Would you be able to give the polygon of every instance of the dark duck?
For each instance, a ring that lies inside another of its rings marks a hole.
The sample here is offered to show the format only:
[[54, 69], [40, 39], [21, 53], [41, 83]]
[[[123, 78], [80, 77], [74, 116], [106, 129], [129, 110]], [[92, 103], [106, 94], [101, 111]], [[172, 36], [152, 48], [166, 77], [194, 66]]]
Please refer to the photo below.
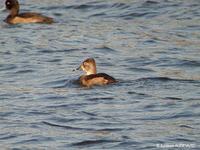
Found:
[[49, 24], [54, 22], [52, 18], [38, 14], [39, 13], [26, 12], [28, 13], [19, 13], [20, 6], [18, 1], [16, 0], [6, 0], [5, 5], [6, 5], [6, 9], [9, 10], [10, 14], [8, 16], [5, 20], [5, 22], [10, 23], [8, 24], [12, 24], [29, 23], [45, 23]]
[[97, 73], [96, 64], [95, 60], [93, 58], [89, 58], [85, 60], [81, 63], [81, 64], [79, 68], [76, 69], [78, 70], [82, 70], [86, 73], [79, 78], [79, 83], [83, 86], [90, 87], [96, 85], [105, 85], [117, 82], [115, 78], [111, 77], [111, 76], [104, 73]]

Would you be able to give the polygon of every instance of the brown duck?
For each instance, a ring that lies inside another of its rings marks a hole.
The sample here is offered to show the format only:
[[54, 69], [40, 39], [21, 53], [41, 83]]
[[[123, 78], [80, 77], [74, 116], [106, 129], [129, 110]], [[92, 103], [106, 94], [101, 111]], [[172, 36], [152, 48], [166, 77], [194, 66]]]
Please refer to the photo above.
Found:
[[82, 69], [86, 74], [82, 75], [79, 79], [79, 83], [83, 86], [90, 87], [96, 85], [105, 85], [117, 82], [116, 79], [104, 73], [97, 73], [96, 64], [95, 60], [93, 58], [89, 58], [85, 60], [84, 60], [80, 66], [80, 67], [76, 69], [78, 70]]
[[18, 1], [16, 0], [6, 0], [5, 5], [6, 5], [6, 9], [9, 10], [10, 13], [5, 20], [5, 22], [9, 23], [10, 24], [28, 23], [45, 23], [49, 24], [54, 22], [52, 18], [38, 14], [39, 13], [30, 13], [32, 12], [28, 13], [29, 12], [25, 13], [19, 13], [20, 6]]

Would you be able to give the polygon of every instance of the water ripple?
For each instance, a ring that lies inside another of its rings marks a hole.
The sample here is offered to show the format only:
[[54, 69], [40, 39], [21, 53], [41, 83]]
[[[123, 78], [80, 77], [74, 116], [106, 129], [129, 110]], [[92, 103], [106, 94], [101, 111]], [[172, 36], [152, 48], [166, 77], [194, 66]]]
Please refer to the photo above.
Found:
[[[55, 18], [56, 23], [50, 25], [40, 24], [31, 24], [9, 25], [3, 22], [0, 26], [0, 113], [0, 142], [3, 149], [67, 149], [107, 149], [111, 150], [118, 149], [148, 149], [153, 150], [158, 149], [155, 144], [173, 144], [186, 143], [200, 145], [199, 118], [200, 112], [199, 107], [200, 89], [200, 68], [199, 53], [200, 29], [199, 24], [200, 6], [198, 1], [146, 0], [136, 0], [132, 1], [126, 0], [95, 0], [75, 1], [53, 0], [55, 1], [43, 0], [38, 3], [33, 0], [20, 1], [22, 11], [37, 12]], [[94, 57], [97, 63], [97, 72], [104, 72], [116, 78], [119, 82], [111, 85], [89, 88], [83, 88], [76, 81], [83, 72], [79, 71], [72, 72], [86, 57]], [[1, 9], [0, 18], [4, 20], [8, 13]]]
[[93, 130], [89, 128], [81, 128], [68, 126], [64, 125], [60, 125], [51, 123], [45, 121], [43, 122], [45, 125], [49, 125], [49, 126], [63, 128], [69, 130], [78, 130], [78, 131], [82, 130], [87, 131], [88, 130], [89, 131]]
[[72, 146], [88, 146], [86, 147], [91, 146], [98, 144], [97, 145], [101, 144], [108, 143], [120, 142], [121, 141], [111, 140], [84, 140], [86, 141], [76, 142], [78, 143], [73, 143]]

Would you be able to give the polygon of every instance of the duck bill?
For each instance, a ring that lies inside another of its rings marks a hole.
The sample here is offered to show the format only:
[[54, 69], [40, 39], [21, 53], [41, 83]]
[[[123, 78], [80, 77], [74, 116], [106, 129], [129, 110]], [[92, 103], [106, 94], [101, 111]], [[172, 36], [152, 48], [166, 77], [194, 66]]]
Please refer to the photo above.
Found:
[[80, 65], [77, 69], [76, 67], [76, 70], [81, 70], [81, 66]]
[[79, 68], [73, 69], [73, 71], [80, 70], [81, 70], [81, 66], [77, 67]]

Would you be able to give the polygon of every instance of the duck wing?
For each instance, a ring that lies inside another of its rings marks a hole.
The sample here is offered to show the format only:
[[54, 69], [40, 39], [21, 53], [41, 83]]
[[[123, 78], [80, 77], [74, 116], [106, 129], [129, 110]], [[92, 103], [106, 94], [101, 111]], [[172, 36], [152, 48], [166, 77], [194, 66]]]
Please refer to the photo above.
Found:
[[21, 13], [18, 15], [19, 17], [29, 19], [29, 18], [32, 19], [30, 18], [38, 20], [38, 22], [40, 22], [53, 23], [53, 21], [54, 23], [53, 18], [42, 15], [38, 13], [30, 12], [26, 13]]
[[90, 80], [96, 78], [104, 78], [102, 79], [107, 80], [107, 83], [113, 83], [117, 82], [117, 80], [109, 75], [104, 73], [99, 73], [97, 74], [92, 74], [85, 77], [86, 80]]
[[21, 13], [18, 15], [19, 17], [28, 18], [32, 17], [41, 16], [41, 14], [37, 13], [28, 12], [26, 13]]

